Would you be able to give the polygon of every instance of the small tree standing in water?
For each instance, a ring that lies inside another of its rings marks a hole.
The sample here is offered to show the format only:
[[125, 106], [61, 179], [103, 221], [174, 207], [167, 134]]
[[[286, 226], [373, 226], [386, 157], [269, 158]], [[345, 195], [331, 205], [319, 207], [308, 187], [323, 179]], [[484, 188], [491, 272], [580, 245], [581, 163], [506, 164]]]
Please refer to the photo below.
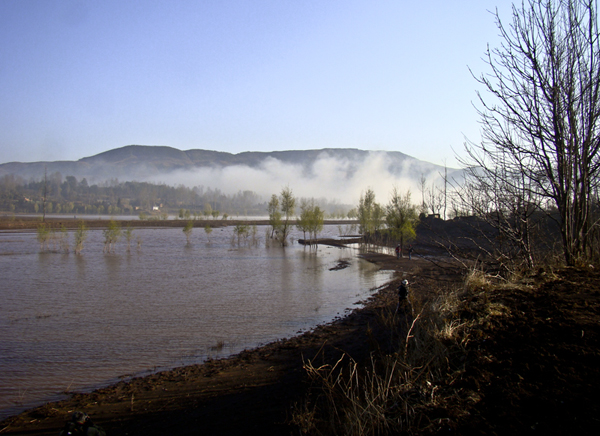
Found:
[[319, 206], [315, 205], [312, 210], [311, 223], [310, 229], [312, 236], [312, 240], [317, 240], [320, 232], [323, 231], [325, 211], [319, 208]]
[[127, 245], [127, 253], [130, 253], [130, 248], [131, 242], [134, 236], [133, 233], [133, 229], [129, 226], [125, 229], [124, 234], [126, 239]]
[[186, 237], [187, 243], [189, 246], [190, 242], [190, 238], [192, 233], [193, 227], [193, 222], [192, 220], [188, 220], [185, 225], [183, 229], [183, 231]]
[[280, 196], [280, 200], [282, 216], [282, 219], [278, 234], [278, 238], [282, 246], [286, 246], [289, 233], [291, 232], [292, 226], [290, 222], [295, 212], [295, 208], [296, 200], [293, 196], [291, 189], [287, 187], [282, 190]]
[[272, 246], [272, 242], [273, 240], [271, 234], [271, 230], [268, 228], [266, 228], [265, 235], [265, 247], [267, 247], [267, 248]]
[[207, 224], [204, 229], [207, 236], [208, 242], [209, 244], [210, 242], [210, 235], [212, 232], [212, 228]]
[[303, 232], [305, 242], [306, 244], [306, 234], [308, 231], [310, 239], [310, 207], [311, 205], [308, 200], [302, 199], [300, 206], [301, 213], [296, 222], [297, 222], [296, 226], [299, 230]]
[[48, 248], [48, 242], [50, 238], [50, 230], [45, 223], [42, 223], [38, 225], [37, 230], [37, 239], [40, 244], [40, 247], [41, 251], [46, 251]]
[[274, 194], [273, 194], [269, 203], [268, 202], [269, 223], [271, 226], [271, 231], [270, 238], [273, 238], [281, 224], [281, 213], [279, 205], [279, 198]]
[[60, 250], [67, 254], [68, 254], [70, 249], [69, 242], [69, 235], [66, 228], [65, 229], [64, 224], [61, 228], [60, 232], [59, 241]]
[[297, 220], [297, 228], [304, 233], [305, 244], [306, 242], [306, 232], [309, 236], [308, 244], [312, 245], [313, 241], [317, 239], [318, 233], [322, 231], [324, 222], [324, 211], [320, 209], [320, 207], [316, 205], [314, 199], [309, 200], [303, 200], [300, 207], [301, 211], [300, 217]]
[[[240, 246], [241, 244], [240, 240], [243, 238], [244, 241], [247, 241], [249, 234], [250, 227], [246, 224], [238, 223], [234, 228], [234, 234], [237, 235], [237, 245]], [[233, 238], [231, 242], [234, 242]]]
[[83, 220], [79, 222], [77, 230], [75, 232], [75, 253], [77, 254], [81, 254], [81, 252], [84, 246], [84, 243], [87, 238], [87, 229]]
[[256, 225], [254, 225], [250, 228], [250, 232], [251, 240], [253, 246], [257, 246], [258, 244], [258, 236], [257, 238], [258, 229]]
[[380, 204], [375, 201], [375, 193], [370, 187], [365, 193], [360, 195], [359, 205], [357, 209], [357, 217], [359, 224], [359, 230], [367, 244], [372, 242], [375, 236], [382, 226], [385, 214], [385, 210]]
[[271, 238], [274, 234], [282, 246], [287, 246], [287, 240], [292, 228], [291, 220], [295, 212], [295, 208], [296, 200], [293, 196], [291, 189], [287, 187], [281, 190], [281, 193], [279, 197], [273, 194], [268, 205], [269, 218], [269, 222], [272, 227]]
[[120, 238], [122, 232], [121, 227], [117, 222], [111, 219], [108, 225], [107, 229], [105, 229], [103, 233], [105, 239], [103, 252], [108, 253], [112, 252], [116, 243]]

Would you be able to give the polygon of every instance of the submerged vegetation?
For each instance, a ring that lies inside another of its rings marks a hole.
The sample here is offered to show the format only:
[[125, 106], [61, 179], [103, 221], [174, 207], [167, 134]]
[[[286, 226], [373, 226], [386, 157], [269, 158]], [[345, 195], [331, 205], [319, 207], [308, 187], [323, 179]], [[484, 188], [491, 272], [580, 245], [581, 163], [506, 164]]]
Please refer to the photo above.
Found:
[[187, 243], [188, 245], [190, 244], [190, 240], [194, 225], [194, 222], [190, 220], [187, 220], [185, 224], [183, 230], [184, 235], [185, 233]]
[[272, 229], [271, 234], [271, 238], [277, 239], [282, 246], [286, 246], [288, 243], [288, 237], [292, 228], [292, 220], [294, 218], [296, 203], [296, 199], [293, 195], [292, 190], [288, 187], [283, 188], [279, 196], [273, 195], [268, 205], [269, 219], [269, 223]]
[[231, 245], [233, 246], [237, 245], [238, 247], [243, 245], [256, 246], [258, 245], [257, 230], [257, 226], [242, 223], [238, 223], [233, 229], [233, 233], [231, 237]]
[[208, 223], [204, 228], [204, 230], [207, 236], [207, 240], [210, 244], [210, 234], [211, 234], [213, 229], [212, 228]]
[[83, 220], [81, 221], [80, 221], [77, 229], [75, 232], [75, 252], [76, 254], [80, 254], [84, 247], [84, 243], [87, 238], [87, 234], [88, 230]]
[[48, 242], [50, 238], [51, 233], [51, 229], [44, 223], [42, 223], [38, 225], [37, 230], [37, 239], [40, 244], [40, 250], [45, 252], [48, 248]]
[[305, 241], [307, 232], [309, 236], [309, 244], [318, 238], [318, 234], [323, 230], [324, 222], [324, 211], [312, 200], [302, 199], [300, 207], [301, 213], [297, 220], [297, 228], [303, 232]]
[[44, 252], [48, 251], [57, 252], [69, 253], [70, 248], [69, 241], [69, 235], [66, 228], [62, 226], [57, 230], [42, 222], [37, 227], [37, 239], [40, 244], [40, 251]]
[[106, 253], [114, 252], [116, 244], [119, 240], [122, 234], [122, 229], [120, 224], [116, 221], [111, 219], [107, 227], [103, 232], [104, 240], [104, 247], [103, 251]]

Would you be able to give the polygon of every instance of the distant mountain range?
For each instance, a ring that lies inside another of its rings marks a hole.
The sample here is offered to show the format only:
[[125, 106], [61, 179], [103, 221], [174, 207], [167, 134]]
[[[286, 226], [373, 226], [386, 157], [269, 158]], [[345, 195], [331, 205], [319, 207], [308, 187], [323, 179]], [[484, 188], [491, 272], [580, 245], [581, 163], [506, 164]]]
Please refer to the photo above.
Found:
[[[279, 162], [283, 164], [301, 166], [304, 177], [311, 177], [315, 171], [323, 171], [322, 165], [316, 166], [317, 162], [323, 162], [323, 158], [338, 163], [343, 162], [347, 178], [353, 177], [366, 161], [376, 155], [390, 174], [418, 180], [422, 173], [443, 173], [443, 167], [416, 159], [400, 152], [369, 151], [354, 149], [293, 150], [287, 151], [231, 153], [197, 149], [182, 151], [171, 147], [159, 146], [128, 145], [75, 161], [29, 162], [31, 163], [15, 162], [0, 164], [0, 177], [11, 174], [28, 179], [42, 180], [45, 170], [48, 175], [58, 172], [63, 176], [74, 176], [79, 179], [86, 177], [89, 183], [97, 183], [115, 178], [122, 182], [132, 180], [141, 181], [145, 180], [160, 181], [161, 175], [168, 175], [180, 171], [193, 172], [203, 168], [220, 169], [233, 166], [239, 166], [259, 169], [267, 165]], [[448, 169], [449, 174], [456, 173], [456, 169]]]

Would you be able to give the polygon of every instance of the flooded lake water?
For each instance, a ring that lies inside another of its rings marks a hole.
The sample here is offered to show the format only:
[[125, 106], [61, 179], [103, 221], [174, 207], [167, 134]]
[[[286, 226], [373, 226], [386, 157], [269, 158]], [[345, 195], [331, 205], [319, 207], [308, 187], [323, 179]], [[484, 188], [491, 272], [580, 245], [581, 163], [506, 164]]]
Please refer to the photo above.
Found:
[[[266, 227], [258, 227], [258, 244], [232, 244], [232, 227], [212, 229], [209, 242], [204, 229], [194, 228], [189, 245], [181, 228], [157, 229], [134, 229], [129, 253], [123, 237], [112, 254], [103, 253], [103, 230], [90, 231], [81, 256], [73, 253], [73, 233], [69, 235], [71, 253], [41, 251], [35, 233], [0, 233], [0, 419], [41, 403], [62, 398], [65, 392], [86, 391], [113, 383], [124, 377], [139, 376], [165, 369], [204, 361], [207, 357], [222, 357], [275, 340], [292, 336], [334, 319], [372, 294], [373, 290], [391, 279], [391, 272], [378, 271], [374, 265], [357, 258], [357, 250], [323, 246], [316, 250], [294, 243], [285, 248], [265, 245]], [[327, 226], [321, 236], [336, 236], [336, 226]], [[332, 270], [342, 259], [351, 262], [346, 269]]]

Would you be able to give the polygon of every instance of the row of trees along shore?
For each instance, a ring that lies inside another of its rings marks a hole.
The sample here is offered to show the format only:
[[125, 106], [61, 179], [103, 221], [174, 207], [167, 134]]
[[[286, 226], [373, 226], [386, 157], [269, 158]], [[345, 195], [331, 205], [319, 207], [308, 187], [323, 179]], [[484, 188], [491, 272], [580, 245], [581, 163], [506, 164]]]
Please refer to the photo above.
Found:
[[[419, 220], [419, 214], [417, 206], [412, 204], [410, 190], [402, 196], [398, 189], [394, 187], [389, 203], [384, 207], [375, 201], [375, 193], [370, 187], [361, 196], [358, 206], [349, 212], [348, 216], [358, 221], [360, 234], [364, 237], [365, 242], [376, 242], [382, 244], [402, 244], [412, 241], [416, 236], [415, 228]], [[314, 199], [300, 199], [300, 214], [296, 216], [296, 205], [297, 201], [290, 188], [286, 186], [279, 195], [273, 194], [268, 205], [269, 223], [271, 227], [270, 238], [278, 240], [283, 246], [287, 245], [287, 239], [294, 223], [298, 229], [302, 231], [308, 243], [317, 238], [324, 225], [324, 211], [315, 203]]]
[[[42, 222], [37, 227], [37, 239], [40, 245], [40, 250], [43, 252], [49, 251], [56, 252], [69, 253], [71, 249], [68, 230], [63, 226], [57, 229]], [[104, 240], [103, 253], [110, 253], [115, 252], [117, 243], [123, 236], [126, 241], [126, 248], [127, 252], [131, 252], [131, 243], [134, 237], [133, 229], [128, 226], [124, 230], [119, 222], [111, 219], [103, 231]], [[83, 220], [80, 220], [74, 234], [74, 245], [73, 249], [76, 254], [81, 254], [88, 236], [88, 228]], [[138, 249], [141, 245], [141, 240], [138, 236], [137, 241]]]
[[[401, 197], [395, 187], [389, 204], [383, 209], [375, 200], [375, 193], [370, 189], [361, 197], [359, 205], [348, 214], [359, 222], [361, 233], [365, 235], [365, 241], [370, 242], [389, 243], [390, 240], [409, 241], [415, 238], [415, 226], [418, 220], [416, 207], [410, 203], [410, 191]], [[283, 246], [287, 246], [290, 233], [294, 227], [303, 232], [305, 241], [309, 246], [317, 239], [324, 226], [325, 212], [313, 199], [296, 199], [290, 188], [286, 186], [279, 196], [273, 194], [268, 206], [270, 230], [266, 235], [266, 241], [269, 245], [269, 239], [276, 240]], [[69, 252], [68, 232], [64, 226], [57, 229], [42, 221], [37, 227], [37, 237], [42, 251], [56, 251]], [[134, 231], [128, 226], [124, 231], [119, 222], [111, 219], [107, 224], [103, 232], [105, 238], [103, 252], [108, 253], [114, 252], [116, 244], [124, 235], [127, 241], [127, 249], [129, 253]], [[256, 226], [238, 222], [233, 229], [239, 246], [241, 240], [248, 242], [249, 236], [253, 246], [257, 243]], [[80, 254], [87, 236], [88, 229], [85, 225], [85, 221], [81, 220], [75, 233], [75, 253]], [[189, 245], [196, 222], [187, 216], [182, 230]], [[204, 221], [204, 230], [210, 243], [211, 225]], [[357, 226], [349, 225], [350, 231], [354, 230]], [[299, 203], [299, 215], [297, 211], [296, 203]], [[138, 239], [138, 246], [142, 244]]]

